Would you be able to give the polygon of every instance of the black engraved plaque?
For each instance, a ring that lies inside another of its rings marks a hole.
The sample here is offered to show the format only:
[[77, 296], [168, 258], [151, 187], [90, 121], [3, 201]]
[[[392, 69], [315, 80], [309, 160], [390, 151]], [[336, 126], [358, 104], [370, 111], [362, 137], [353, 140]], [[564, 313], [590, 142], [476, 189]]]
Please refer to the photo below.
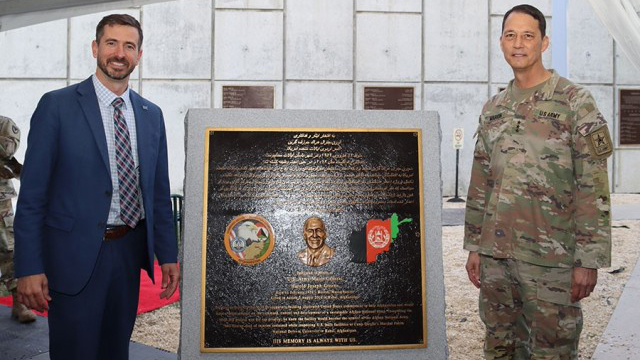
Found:
[[274, 108], [274, 86], [222, 86], [222, 108]]
[[619, 118], [620, 128], [619, 132], [620, 142], [621, 145], [640, 145], [640, 89], [620, 89], [620, 101]]
[[421, 131], [416, 129], [296, 129], [209, 128], [207, 132], [205, 201], [203, 239], [203, 302], [201, 348], [202, 352], [291, 351], [414, 348], [426, 346], [426, 293], [423, 240], [424, 236], [421, 164]]
[[364, 87], [364, 110], [414, 110], [414, 87]]

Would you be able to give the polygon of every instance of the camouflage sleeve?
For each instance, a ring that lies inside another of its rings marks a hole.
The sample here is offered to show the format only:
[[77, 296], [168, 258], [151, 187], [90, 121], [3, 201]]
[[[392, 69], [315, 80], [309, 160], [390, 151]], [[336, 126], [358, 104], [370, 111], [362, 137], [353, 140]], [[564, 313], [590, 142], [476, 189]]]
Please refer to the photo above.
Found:
[[0, 115], [0, 158], [6, 160], [7, 160], [14, 156], [16, 152], [20, 142], [20, 130], [13, 121], [9, 118]]
[[486, 195], [488, 191], [488, 185], [490, 161], [490, 154], [487, 149], [482, 128], [481, 116], [479, 126], [476, 132], [477, 140], [474, 151], [474, 155], [471, 175], [467, 198], [465, 220], [464, 249], [471, 251], [479, 251], [480, 240], [486, 204]]
[[610, 198], [607, 168], [607, 157], [611, 155], [613, 148], [606, 121], [596, 107], [594, 99], [587, 93], [578, 108], [573, 136], [573, 146], [572, 153], [576, 188], [575, 193], [575, 227], [576, 245], [573, 267], [601, 268], [611, 266], [611, 255]]

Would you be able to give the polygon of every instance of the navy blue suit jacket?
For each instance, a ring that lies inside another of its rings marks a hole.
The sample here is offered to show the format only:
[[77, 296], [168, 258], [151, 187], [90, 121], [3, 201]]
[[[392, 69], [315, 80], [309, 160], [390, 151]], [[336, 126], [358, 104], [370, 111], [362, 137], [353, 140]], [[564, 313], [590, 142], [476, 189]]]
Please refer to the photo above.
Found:
[[[50, 289], [71, 295], [79, 293], [89, 280], [102, 243], [112, 195], [112, 188], [105, 133], [92, 80], [88, 78], [84, 82], [44, 94], [32, 116], [14, 225], [16, 243], [14, 255], [16, 277], [42, 273], [47, 275]], [[163, 116], [160, 108], [130, 90], [130, 97], [135, 115], [140, 174], [139, 178], [146, 217], [148, 262], [145, 266], [152, 280], [154, 252], [161, 264], [177, 261], [177, 248], [171, 206], [168, 173], [166, 136]]]

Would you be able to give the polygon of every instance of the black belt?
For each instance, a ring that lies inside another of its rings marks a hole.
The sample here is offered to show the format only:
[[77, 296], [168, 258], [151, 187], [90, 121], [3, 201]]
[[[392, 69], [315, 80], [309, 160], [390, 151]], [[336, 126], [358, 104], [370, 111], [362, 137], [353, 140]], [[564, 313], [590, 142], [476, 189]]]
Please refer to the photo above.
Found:
[[111, 240], [119, 238], [123, 236], [133, 229], [126, 225], [108, 225], [105, 230], [103, 238], [105, 240]]
[[[104, 233], [103, 240], [107, 241], [120, 238], [128, 233], [134, 229], [126, 225], [107, 225]], [[140, 226], [144, 224], [144, 219], [140, 219], [137, 224], [136, 227]]]

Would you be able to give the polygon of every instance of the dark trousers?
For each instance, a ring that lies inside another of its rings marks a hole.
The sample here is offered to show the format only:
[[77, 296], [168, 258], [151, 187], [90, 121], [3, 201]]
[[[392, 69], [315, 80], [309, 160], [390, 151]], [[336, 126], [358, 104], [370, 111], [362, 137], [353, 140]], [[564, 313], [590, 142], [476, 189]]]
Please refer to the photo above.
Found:
[[118, 239], [103, 241], [95, 267], [88, 283], [79, 294], [71, 296], [53, 291], [49, 291], [52, 299], [49, 304], [50, 360], [127, 360], [129, 356], [129, 341], [135, 323], [139, 294], [140, 270], [146, 260], [146, 229], [143, 221], [137, 227]]

